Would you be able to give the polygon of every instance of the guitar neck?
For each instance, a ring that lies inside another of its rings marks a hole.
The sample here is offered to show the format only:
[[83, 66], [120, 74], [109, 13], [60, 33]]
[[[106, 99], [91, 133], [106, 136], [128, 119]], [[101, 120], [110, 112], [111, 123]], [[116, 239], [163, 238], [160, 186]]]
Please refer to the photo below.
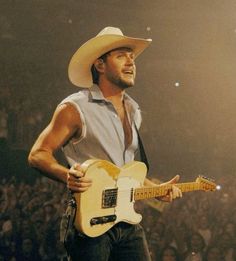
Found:
[[[170, 190], [172, 185], [168, 184], [166, 185], [165, 185], [154, 187], [144, 187], [135, 189], [134, 194], [134, 201], [139, 200], [152, 198], [159, 197], [167, 195]], [[202, 190], [199, 183], [195, 182], [189, 182], [187, 183], [180, 183], [174, 184], [183, 192], [188, 192], [193, 191]]]

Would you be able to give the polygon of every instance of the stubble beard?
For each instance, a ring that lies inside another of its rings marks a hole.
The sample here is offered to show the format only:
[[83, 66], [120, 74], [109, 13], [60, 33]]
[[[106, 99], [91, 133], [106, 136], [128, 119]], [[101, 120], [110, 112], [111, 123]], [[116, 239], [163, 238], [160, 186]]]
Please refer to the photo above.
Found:
[[126, 81], [120, 77], [119, 76], [115, 77], [114, 76], [110, 76], [109, 78], [110, 82], [111, 82], [116, 85], [121, 89], [124, 90], [128, 88], [133, 87], [135, 82], [134, 80], [132, 81]]

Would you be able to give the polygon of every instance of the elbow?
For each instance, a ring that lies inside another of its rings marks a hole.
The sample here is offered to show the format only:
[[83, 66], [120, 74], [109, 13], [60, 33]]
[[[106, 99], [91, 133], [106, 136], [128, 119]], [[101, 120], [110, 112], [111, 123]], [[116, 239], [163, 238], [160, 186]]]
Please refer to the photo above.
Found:
[[37, 165], [37, 152], [31, 151], [28, 156], [28, 163], [30, 167], [35, 168]]

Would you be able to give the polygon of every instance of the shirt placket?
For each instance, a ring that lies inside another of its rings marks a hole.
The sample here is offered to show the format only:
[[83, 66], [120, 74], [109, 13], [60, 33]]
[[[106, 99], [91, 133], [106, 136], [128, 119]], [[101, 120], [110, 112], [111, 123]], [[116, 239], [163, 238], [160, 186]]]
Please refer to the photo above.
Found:
[[110, 102], [108, 102], [108, 105], [112, 121], [117, 130], [117, 134], [120, 141], [120, 145], [121, 143], [122, 145], [120, 149], [121, 149], [123, 156], [122, 154], [123, 159], [123, 163], [125, 163], [125, 139], [123, 126], [121, 120], [118, 115], [112, 103]]

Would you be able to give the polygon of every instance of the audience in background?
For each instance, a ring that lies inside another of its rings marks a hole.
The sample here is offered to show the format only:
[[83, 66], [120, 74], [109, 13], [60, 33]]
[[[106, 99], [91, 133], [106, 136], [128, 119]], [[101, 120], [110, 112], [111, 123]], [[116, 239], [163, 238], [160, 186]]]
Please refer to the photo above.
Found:
[[[143, 224], [146, 231], [151, 253], [154, 261], [187, 261], [191, 260], [206, 261], [231, 261], [235, 260], [236, 254], [236, 221], [235, 217], [236, 209], [235, 205], [236, 193], [234, 189], [236, 182], [233, 177], [228, 176], [220, 181], [223, 185], [222, 190], [214, 192], [192, 192], [185, 194], [182, 199], [166, 206], [161, 213], [156, 209], [139, 202], [137, 211], [141, 212], [143, 216]], [[63, 185], [43, 177], [37, 177], [31, 186], [25, 181], [12, 178], [1, 180], [0, 187], [0, 260], [66, 260], [66, 257], [63, 245], [59, 240], [59, 235], [60, 219], [65, 208], [66, 204], [67, 193], [66, 189]]]
[[[9, 88], [2, 88], [0, 92], [0, 156], [1, 160], [0, 169], [1, 174], [0, 185], [0, 260], [26, 260], [59, 261], [66, 260], [65, 251], [63, 245], [59, 240], [59, 234], [60, 220], [66, 206], [67, 192], [64, 185], [54, 182], [44, 177], [33, 175], [29, 177], [29, 173], [22, 173], [28, 170], [15, 165], [20, 161], [17, 157], [13, 163], [9, 157], [12, 149], [18, 148], [27, 150], [31, 145], [32, 141], [47, 123], [46, 115], [50, 115], [50, 102], [46, 102], [44, 107], [39, 109], [36, 100], [29, 96], [28, 100], [16, 95], [14, 102], [11, 98], [12, 94]], [[203, 192], [193, 192], [185, 194], [183, 198], [168, 205], [161, 211], [142, 203], [138, 203], [137, 209], [142, 213], [143, 217], [142, 223], [145, 228], [150, 250], [154, 261], [195, 261], [231, 261], [236, 260], [236, 194], [235, 190], [236, 180], [231, 173], [225, 173], [216, 181], [223, 186], [220, 191], [207, 193]]]

